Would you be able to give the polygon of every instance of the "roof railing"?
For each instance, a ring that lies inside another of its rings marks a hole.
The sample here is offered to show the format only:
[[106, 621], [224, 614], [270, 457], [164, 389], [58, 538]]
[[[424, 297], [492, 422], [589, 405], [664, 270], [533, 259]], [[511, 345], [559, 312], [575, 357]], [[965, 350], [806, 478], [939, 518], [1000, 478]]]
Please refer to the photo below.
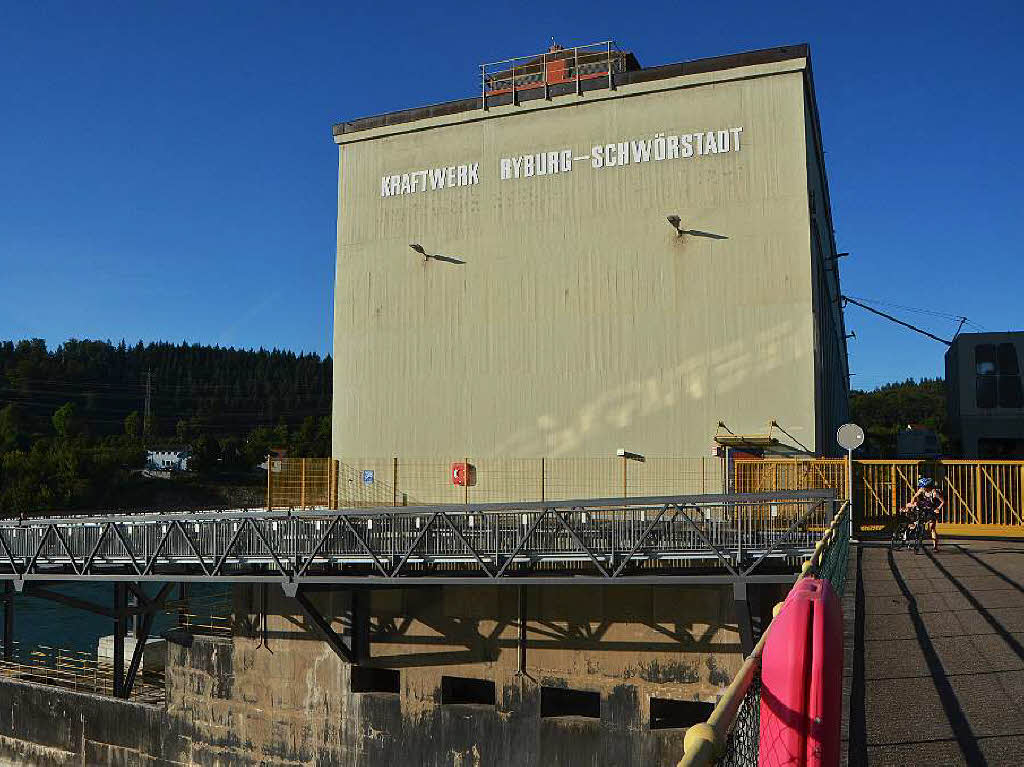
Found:
[[518, 105], [521, 92], [529, 92], [533, 98], [542, 91], [544, 99], [550, 98], [552, 85], [574, 84], [576, 95], [582, 95], [584, 82], [606, 79], [608, 89], [615, 89], [614, 75], [626, 70], [626, 53], [618, 49], [613, 40], [565, 48], [555, 45], [545, 52], [481, 64], [481, 105], [484, 110], [488, 110], [489, 98], [511, 94], [512, 104]]

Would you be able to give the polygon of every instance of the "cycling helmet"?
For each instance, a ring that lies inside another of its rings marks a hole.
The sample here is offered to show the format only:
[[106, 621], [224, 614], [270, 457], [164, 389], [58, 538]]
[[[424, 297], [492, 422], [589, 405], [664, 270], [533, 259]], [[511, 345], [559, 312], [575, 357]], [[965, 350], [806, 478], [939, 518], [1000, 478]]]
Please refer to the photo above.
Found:
[[933, 480], [928, 477], [920, 477], [916, 485], [920, 488], [930, 488], [933, 484]]

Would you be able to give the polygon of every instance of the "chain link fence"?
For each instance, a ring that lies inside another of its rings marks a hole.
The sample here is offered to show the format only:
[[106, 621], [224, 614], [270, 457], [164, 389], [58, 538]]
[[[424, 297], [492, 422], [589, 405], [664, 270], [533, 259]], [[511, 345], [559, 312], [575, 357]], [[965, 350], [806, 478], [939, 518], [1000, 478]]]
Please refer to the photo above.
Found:
[[[679, 767], [702, 767], [713, 764], [723, 767], [757, 767], [762, 736], [760, 717], [761, 695], [761, 673], [760, 656], [763, 646], [762, 639], [706, 723], [713, 733], [727, 732], [720, 755], [716, 761], [713, 747], [695, 748], [691, 754], [690, 743]], [[845, 505], [827, 534], [827, 542], [818, 555], [807, 574], [830, 582], [840, 598], [844, 592], [850, 547], [849, 503]], [[742, 693], [742, 698], [730, 722], [728, 713], [733, 707], [728, 699], [738, 685], [740, 690], [745, 682], [746, 688]], [[746, 669], [749, 680], [741, 679]]]
[[[647, 457], [641, 461], [621, 456], [554, 458], [480, 458], [454, 456], [425, 459], [399, 457], [383, 458], [277, 458], [269, 460], [266, 493], [266, 508], [358, 508], [501, 502], [559, 501], [583, 498], [713, 494], [727, 492], [725, 463], [717, 457]], [[460, 466], [464, 476], [457, 481], [453, 472]]]

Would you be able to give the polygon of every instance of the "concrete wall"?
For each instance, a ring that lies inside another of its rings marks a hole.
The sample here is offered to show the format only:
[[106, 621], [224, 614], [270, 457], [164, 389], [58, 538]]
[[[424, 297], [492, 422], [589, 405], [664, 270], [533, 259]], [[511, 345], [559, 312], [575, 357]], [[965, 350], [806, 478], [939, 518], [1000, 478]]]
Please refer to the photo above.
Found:
[[[373, 592], [370, 604], [372, 639], [370, 657], [363, 665], [398, 670], [400, 693], [354, 693], [350, 667], [313, 633], [292, 602], [274, 585], [236, 591], [237, 636], [223, 639], [196, 638], [191, 646], [169, 645], [166, 709], [0, 679], [5, 704], [0, 711], [0, 764], [37, 765], [375, 765], [467, 767], [471, 765], [674, 765], [682, 752], [683, 728], [650, 729], [650, 698], [714, 700], [740, 662], [730, 590], [713, 587], [529, 588], [526, 606], [528, 624], [525, 674], [519, 672], [517, 587], [422, 588]], [[600, 696], [600, 718], [540, 716], [543, 687], [596, 691]], [[495, 682], [495, 705], [448, 704], [441, 697], [443, 676], [467, 677]], [[345, 630], [349, 593], [314, 594], [313, 600], [340, 632]], [[769, 607], [775, 600], [766, 594], [762, 602]]]
[[162, 708], [131, 703], [110, 698], [0, 678], [0, 698], [5, 702], [0, 708], [0, 764], [12, 767], [45, 767], [93, 765], [143, 765], [155, 767], [190, 764], [190, 728], [187, 721], [170, 718]]
[[[963, 333], [956, 338], [945, 356], [948, 416], [954, 441], [955, 457], [973, 458], [984, 457], [1000, 457], [1017, 458], [1024, 457], [1024, 408], [997, 407], [993, 408], [979, 408], [977, 400], [977, 380], [975, 347], [981, 344], [994, 345], [1013, 343], [1017, 353], [1018, 371], [1024, 363], [1024, 331], [993, 333]], [[986, 455], [980, 442], [985, 439], [1004, 440], [1017, 443], [1017, 449], [1009, 455]]]
[[[236, 606], [250, 633], [203, 656], [193, 648], [189, 663], [169, 675], [170, 714], [190, 718], [207, 733], [204, 748], [238, 750], [268, 758], [289, 758], [335, 764], [484, 765], [675, 764], [681, 753], [683, 729], [650, 730], [649, 697], [710, 701], [731, 678], [740, 661], [730, 590], [718, 588], [632, 587], [598, 588], [530, 588], [527, 594], [527, 645], [525, 673], [518, 673], [518, 588], [466, 587], [373, 591], [370, 608], [372, 631], [371, 655], [364, 665], [399, 670], [400, 694], [353, 694], [349, 667], [316, 638], [294, 605], [274, 585], [266, 591], [268, 623], [261, 623], [262, 587], [239, 590]], [[596, 691], [601, 695], [601, 719], [539, 717], [540, 691], [543, 686]], [[442, 704], [442, 676], [493, 680], [496, 694], [495, 706]], [[344, 631], [349, 595], [341, 591], [312, 597], [340, 633]]]
[[823, 150], [819, 140], [818, 116], [813, 92], [808, 89], [805, 93], [805, 120], [808, 207], [810, 214], [809, 234], [811, 254], [812, 284], [815, 332], [814, 337], [815, 358], [816, 444], [818, 453], [827, 456], [841, 455], [842, 451], [835, 438], [838, 428], [849, 420], [849, 375], [846, 332], [840, 298], [842, 294], [839, 277], [841, 264], [838, 259]]
[[[473, 457], [611, 455], [618, 446], [651, 455], [707, 455], [719, 419], [736, 432], [765, 433], [772, 418], [810, 450], [818, 450], [814, 319], [809, 215], [804, 58], [625, 86], [620, 88], [343, 134], [339, 140], [339, 213], [335, 312], [334, 457], [468, 455]], [[740, 151], [595, 169], [588, 158], [594, 145], [742, 126]], [[410, 171], [479, 161], [479, 184], [382, 198], [381, 177]], [[570, 172], [500, 181], [500, 158], [565, 148], [582, 158]], [[408, 244], [467, 261], [462, 265], [423, 260]], [[685, 229], [701, 232], [678, 237], [665, 220], [670, 213], [681, 215]]]

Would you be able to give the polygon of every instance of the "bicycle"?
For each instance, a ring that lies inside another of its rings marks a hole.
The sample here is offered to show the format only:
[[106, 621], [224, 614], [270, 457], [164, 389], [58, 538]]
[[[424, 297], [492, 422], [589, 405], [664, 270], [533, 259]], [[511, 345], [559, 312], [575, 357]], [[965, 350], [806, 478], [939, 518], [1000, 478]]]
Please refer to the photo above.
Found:
[[914, 512], [902, 512], [898, 514], [895, 527], [890, 542], [890, 548], [894, 551], [901, 549], [905, 546], [912, 547], [915, 554], [920, 552], [922, 547], [925, 527], [921, 514]]

